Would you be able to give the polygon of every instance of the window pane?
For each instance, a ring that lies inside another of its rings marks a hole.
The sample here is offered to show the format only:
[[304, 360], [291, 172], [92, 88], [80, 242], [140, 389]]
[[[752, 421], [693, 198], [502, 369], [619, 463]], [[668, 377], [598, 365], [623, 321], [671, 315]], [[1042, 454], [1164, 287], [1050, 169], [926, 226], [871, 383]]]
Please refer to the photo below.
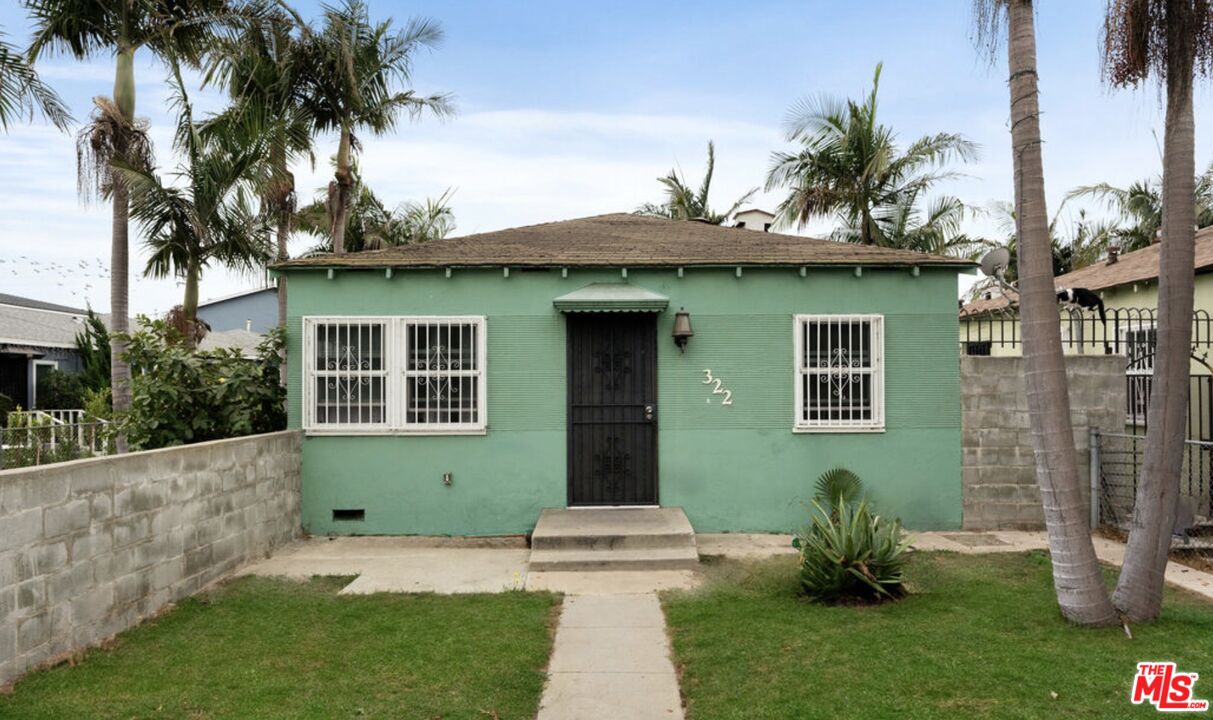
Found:
[[384, 327], [380, 324], [359, 323], [322, 324], [316, 327], [315, 366], [317, 370], [328, 371], [380, 371], [384, 369]]
[[805, 343], [806, 353], [805, 364], [806, 368], [871, 367], [872, 358], [870, 333], [871, 322], [858, 320], [807, 321]]
[[408, 339], [409, 353], [407, 369], [411, 371], [468, 371], [477, 370], [477, 339], [476, 326], [471, 324], [436, 323], [431, 323], [410, 325], [408, 329]]
[[316, 415], [316, 423], [321, 424], [366, 424], [383, 423], [385, 419], [385, 408], [384, 377], [319, 377], [315, 379]]
[[804, 375], [805, 419], [811, 422], [838, 421], [870, 421], [872, 417], [872, 375], [863, 373], [833, 372]]
[[479, 387], [479, 377], [453, 377], [434, 375], [408, 378], [406, 422], [416, 424], [473, 424], [478, 421], [477, 398]]

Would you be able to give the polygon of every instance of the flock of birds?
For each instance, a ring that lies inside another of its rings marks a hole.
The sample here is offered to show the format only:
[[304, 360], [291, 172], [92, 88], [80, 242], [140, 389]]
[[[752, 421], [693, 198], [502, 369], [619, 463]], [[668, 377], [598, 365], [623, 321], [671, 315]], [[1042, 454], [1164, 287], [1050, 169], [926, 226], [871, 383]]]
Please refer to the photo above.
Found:
[[[0, 257], [0, 276], [35, 277], [40, 287], [48, 289], [52, 286], [56, 288], [55, 294], [63, 304], [87, 305], [96, 289], [107, 295], [110, 275], [108, 261], [98, 257], [66, 262], [39, 259], [28, 255], [17, 255], [10, 257]], [[132, 272], [129, 277], [132, 284], [146, 282], [140, 273]], [[9, 283], [0, 283], [1, 288]], [[75, 302], [66, 303], [69, 299]]]

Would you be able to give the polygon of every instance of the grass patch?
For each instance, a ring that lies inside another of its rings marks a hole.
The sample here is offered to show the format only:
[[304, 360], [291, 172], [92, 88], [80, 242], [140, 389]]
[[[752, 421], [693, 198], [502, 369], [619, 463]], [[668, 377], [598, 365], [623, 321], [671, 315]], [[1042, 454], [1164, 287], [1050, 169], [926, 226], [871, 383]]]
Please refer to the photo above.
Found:
[[396, 718], [533, 718], [537, 710], [550, 648], [554, 595], [517, 592], [450, 596], [382, 594], [363, 596], [337, 596], [347, 579], [318, 578], [305, 582], [249, 577], [185, 601], [169, 614], [122, 634], [114, 648], [90, 651], [82, 663], [34, 673], [19, 683], [11, 696], [0, 697], [0, 716], [6, 719], [131, 718]]
[[697, 591], [667, 593], [662, 595], [689, 716], [697, 720], [939, 718], [1061, 718], [1157, 717], [1151, 706], [1132, 706], [1127, 699], [1138, 660], [1175, 660], [1183, 671], [1201, 673], [1195, 696], [1213, 699], [1213, 605], [1193, 596], [1168, 591], [1163, 618], [1155, 624], [1135, 626], [1132, 641], [1118, 628], [1082, 630], [1064, 623], [1055, 607], [1048, 558], [1044, 553], [977, 555], [917, 552], [906, 567], [911, 596], [898, 602], [868, 607], [826, 607], [798, 598], [794, 556], [758, 562], [718, 561], [708, 568], [706, 585]]

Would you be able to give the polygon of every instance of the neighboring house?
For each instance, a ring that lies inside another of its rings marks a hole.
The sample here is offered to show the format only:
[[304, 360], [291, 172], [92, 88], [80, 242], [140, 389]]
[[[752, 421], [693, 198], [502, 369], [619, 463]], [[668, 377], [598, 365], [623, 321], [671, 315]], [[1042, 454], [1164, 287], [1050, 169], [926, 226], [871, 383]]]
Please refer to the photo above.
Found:
[[41, 375], [53, 368], [68, 372], [79, 372], [81, 359], [76, 349], [75, 336], [83, 330], [87, 314], [86, 310], [0, 293], [0, 392], [25, 409], [39, 408], [36, 395], [38, 379]]
[[772, 228], [776, 218], [775, 214], [756, 208], [751, 208], [736, 212], [733, 217], [733, 227], [768, 232]]
[[[1161, 245], [1157, 244], [1122, 255], [1114, 253], [1097, 263], [1055, 278], [1055, 288], [1083, 288], [1096, 292], [1104, 302], [1107, 320], [1101, 323], [1096, 312], [1058, 310], [1065, 353], [1112, 353], [1126, 355], [1128, 391], [1127, 424], [1135, 428], [1144, 427], [1156, 345], [1157, 286]], [[1210, 400], [1213, 383], [1210, 353], [1213, 348], [1213, 227], [1197, 231], [1195, 249], [1195, 282], [1192, 374], [1193, 378], [1190, 438], [1209, 439], [1213, 434], [1213, 404]], [[1017, 307], [1005, 295], [995, 288], [978, 299], [960, 308], [960, 341], [963, 352], [970, 355], [1019, 355], [1022, 349]]]
[[206, 323], [212, 331], [242, 330], [260, 334], [268, 331], [278, 324], [277, 291], [274, 286], [246, 291], [199, 303], [196, 316]]
[[231, 349], [238, 350], [243, 358], [250, 359], [258, 358], [257, 348], [266, 337], [262, 334], [242, 329], [209, 331], [198, 344], [198, 351], [212, 351], [218, 349]]
[[955, 288], [958, 272], [970, 271], [967, 261], [889, 249], [616, 213], [380, 250], [297, 259], [275, 266], [289, 281], [289, 425], [303, 429], [303, 526], [314, 533], [487, 535], [530, 532], [544, 507], [680, 505], [698, 531], [787, 531], [806, 522], [815, 477], [841, 465], [861, 475], [879, 511], [917, 528], [957, 528], [961, 520], [959, 379]]

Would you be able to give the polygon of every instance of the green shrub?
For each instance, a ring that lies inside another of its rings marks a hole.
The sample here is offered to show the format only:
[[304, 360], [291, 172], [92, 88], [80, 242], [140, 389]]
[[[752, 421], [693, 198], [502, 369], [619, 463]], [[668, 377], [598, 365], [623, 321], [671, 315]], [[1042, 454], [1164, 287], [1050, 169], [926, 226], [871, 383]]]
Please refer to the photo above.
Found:
[[130, 410], [116, 420], [118, 432], [125, 434], [132, 449], [150, 449], [280, 430], [285, 427], [285, 389], [279, 384], [278, 368], [283, 336], [279, 330], [271, 331], [258, 349], [258, 359], [246, 359], [233, 349], [196, 352], [190, 349], [175, 330], [165, 322], [140, 318], [140, 329], [129, 336], [125, 357], [132, 366], [132, 397]]
[[817, 497], [812, 501], [811, 522], [795, 534], [793, 544], [800, 552], [800, 584], [804, 593], [815, 600], [831, 603], [852, 602], [875, 602], [896, 598], [905, 594], [903, 569], [909, 542], [897, 520], [889, 520], [873, 513], [867, 499], [863, 497], [862, 480], [848, 470], [837, 468], [823, 474], [817, 481]]
[[7, 395], [0, 393], [0, 428], [6, 427], [7, 423], [8, 414], [16, 409], [17, 405], [13, 399]]
[[38, 409], [81, 409], [84, 404], [85, 387], [79, 375], [62, 371], [56, 368], [52, 368], [39, 376], [37, 383], [36, 396]]

